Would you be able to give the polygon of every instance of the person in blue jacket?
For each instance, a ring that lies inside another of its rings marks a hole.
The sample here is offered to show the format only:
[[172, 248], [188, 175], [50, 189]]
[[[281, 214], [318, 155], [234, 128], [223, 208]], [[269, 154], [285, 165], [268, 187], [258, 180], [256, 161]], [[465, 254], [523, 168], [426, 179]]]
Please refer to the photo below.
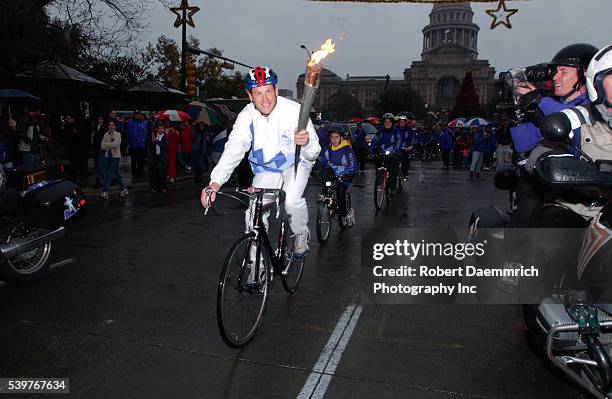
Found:
[[398, 157], [403, 147], [403, 140], [399, 131], [394, 125], [394, 116], [390, 113], [383, 114], [383, 125], [377, 132], [371, 142], [370, 149], [371, 154], [381, 153], [389, 156], [388, 161], [389, 180], [391, 183], [390, 188], [394, 191], [396, 190], [397, 178], [399, 171], [399, 161]]
[[414, 129], [409, 126], [409, 121], [408, 116], [404, 114], [400, 114], [398, 118], [397, 125], [398, 131], [399, 131], [403, 141], [402, 148], [402, 158], [401, 156], [402, 174], [403, 176], [407, 176], [409, 172], [410, 160], [410, 153], [412, 150], [412, 143], [414, 139]]
[[481, 127], [478, 127], [476, 132], [473, 137], [471, 145], [471, 149], [472, 157], [470, 169], [470, 179], [473, 179], [475, 173], [477, 178], [481, 177], [480, 170], [482, 165], [485, 149], [485, 139]]
[[449, 170], [450, 164], [450, 153], [453, 148], [453, 136], [449, 128], [444, 128], [440, 134], [439, 139], [440, 148], [442, 153], [442, 157], [444, 168], [445, 170]]
[[356, 129], [354, 133], [354, 148], [355, 148], [359, 166], [359, 171], [362, 173], [365, 169], [366, 160], [368, 152], [368, 145], [366, 139], [366, 132], [363, 127], [363, 123], [356, 123]]
[[327, 147], [323, 147], [318, 160], [321, 166], [321, 174], [323, 183], [337, 177], [340, 181], [337, 186], [337, 196], [340, 215], [344, 218], [346, 224], [350, 226], [354, 223], [354, 209], [347, 209], [346, 198], [346, 193], [352, 183], [353, 177], [358, 170], [357, 160], [348, 140], [342, 138], [341, 133], [342, 129], [333, 126], [329, 128], [329, 137], [330, 143]]
[[[554, 57], [550, 64], [556, 71], [553, 77], [554, 89], [554, 97], [546, 97], [530, 83], [527, 87], [516, 90], [523, 96], [519, 100], [521, 107], [529, 122], [522, 123], [510, 129], [515, 150], [519, 153], [528, 153], [538, 145], [541, 139], [541, 135], [538, 126], [545, 117], [551, 114], [580, 105], [588, 105], [588, 101], [585, 74], [587, 67], [597, 50], [594, 46], [586, 44], [573, 44], [560, 50]], [[532, 213], [542, 205], [543, 190], [534, 180], [524, 176], [519, 182], [516, 189], [516, 211], [512, 214], [508, 227], [529, 227]]]
[[484, 170], [488, 170], [491, 168], [493, 160], [493, 154], [495, 153], [497, 145], [494, 133], [493, 135], [491, 124], [484, 127], [483, 137], [484, 135], [484, 155], [483, 160]]
[[328, 145], [329, 145], [329, 133], [328, 129], [330, 128], [330, 122], [326, 120], [322, 123], [321, 127], [317, 130], [317, 135], [319, 139], [319, 143], [322, 148]]
[[554, 97], [545, 97], [541, 91], [536, 89], [534, 85], [530, 83], [526, 87], [522, 87], [517, 90], [520, 95], [519, 103], [528, 121], [511, 128], [511, 133], [516, 151], [520, 153], [527, 153], [537, 146], [542, 138], [538, 126], [546, 116], [575, 106], [588, 104], [585, 73], [589, 63], [597, 51], [594, 46], [586, 44], [573, 44], [562, 49], [555, 55], [549, 65], [557, 71], [553, 74], [554, 92]]
[[144, 168], [146, 153], [147, 123], [144, 119], [144, 115], [135, 110], [132, 118], [128, 120], [126, 129], [129, 142], [129, 149], [131, 160], [131, 172], [133, 177], [142, 177]]

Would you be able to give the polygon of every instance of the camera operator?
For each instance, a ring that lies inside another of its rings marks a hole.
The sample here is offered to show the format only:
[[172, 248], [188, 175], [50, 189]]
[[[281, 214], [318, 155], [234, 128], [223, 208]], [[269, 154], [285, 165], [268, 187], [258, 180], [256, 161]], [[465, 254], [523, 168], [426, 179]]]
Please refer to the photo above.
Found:
[[[552, 77], [554, 85], [554, 97], [546, 96], [542, 90], [538, 90], [532, 82], [525, 87], [518, 88], [517, 92], [522, 95], [519, 101], [521, 109], [524, 113], [528, 122], [521, 123], [510, 129], [515, 149], [518, 153], [529, 154], [539, 143], [542, 137], [539, 130], [539, 126], [546, 116], [579, 105], [588, 104], [585, 73], [589, 63], [597, 51], [596, 47], [586, 44], [572, 44], [560, 50], [553, 58], [548, 67], [555, 73]], [[541, 205], [543, 191], [528, 177], [522, 177], [519, 182], [516, 191], [517, 209], [510, 218], [509, 227], [530, 227], [533, 211]]]
[[[549, 116], [546, 121], [547, 130], [551, 127], [555, 131], [563, 131], [563, 121], [569, 119], [573, 131], [572, 144], [593, 160], [612, 160], [612, 43], [596, 54], [588, 67], [586, 75], [586, 83], [590, 104], [567, 109]], [[580, 201], [575, 198], [556, 195], [555, 198], [546, 198], [558, 206], [543, 206], [534, 212], [535, 227], [583, 227], [587, 225], [589, 220], [599, 213], [608, 199], [598, 198], [591, 201]], [[533, 150], [526, 164], [527, 173], [533, 171], [536, 163], [550, 155], [575, 154], [572, 148], [564, 142], [554, 142], [542, 140], [539, 146]]]

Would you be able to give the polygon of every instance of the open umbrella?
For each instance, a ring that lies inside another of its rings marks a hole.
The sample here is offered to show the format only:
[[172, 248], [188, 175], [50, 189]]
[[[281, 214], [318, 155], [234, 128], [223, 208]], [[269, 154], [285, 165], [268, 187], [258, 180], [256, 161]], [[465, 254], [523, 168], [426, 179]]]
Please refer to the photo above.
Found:
[[489, 124], [489, 122], [485, 119], [478, 117], [476, 118], [470, 119], [466, 124], [467, 127], [474, 127], [485, 126]]
[[185, 111], [191, 118], [193, 120], [197, 119], [198, 116], [203, 107], [205, 107], [205, 104], [197, 101], [192, 101], [194, 102], [191, 102], [185, 106]]
[[41, 99], [24, 91], [15, 89], [0, 89], [0, 102], [4, 103], [5, 102], [9, 103], [14, 102], [19, 102], [34, 103], [36, 104], [41, 102]]
[[227, 128], [219, 133], [213, 138], [211, 148], [211, 156], [214, 163], [217, 164], [224, 150], [225, 145], [228, 139]]
[[349, 123], [358, 123], [363, 122], [364, 119], [359, 117], [352, 117], [349, 119]]
[[465, 119], [463, 118], [459, 118], [452, 120], [448, 125], [448, 127], [453, 128], [461, 127], [465, 127], [466, 125]]
[[155, 118], [159, 120], [169, 120], [173, 122], [178, 122], [191, 120], [191, 117], [185, 112], [177, 110], [168, 110], [162, 111], [154, 115]]
[[210, 126], [214, 126], [218, 124], [219, 120], [214, 110], [213, 111], [210, 107], [206, 107], [201, 110], [196, 119], [196, 122], [202, 122], [207, 125]]
[[219, 124], [219, 118], [215, 110], [209, 106], [201, 102], [193, 101], [186, 106], [186, 111], [196, 123], [201, 122], [209, 126], [214, 126]]
[[41, 99], [24, 91], [15, 89], [0, 89], [0, 110], [2, 109], [2, 105], [6, 106], [10, 118], [12, 118], [11, 107], [16, 108], [32, 105], [38, 105], [41, 101]]

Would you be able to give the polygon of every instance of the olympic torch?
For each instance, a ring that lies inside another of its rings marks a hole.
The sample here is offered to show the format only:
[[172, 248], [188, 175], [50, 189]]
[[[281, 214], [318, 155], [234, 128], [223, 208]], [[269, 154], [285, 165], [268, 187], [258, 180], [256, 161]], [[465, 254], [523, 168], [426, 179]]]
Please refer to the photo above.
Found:
[[[323, 65], [322, 61], [331, 53], [335, 52], [335, 44], [328, 38], [319, 51], [314, 52], [307, 63], [304, 84], [304, 94], [300, 109], [297, 129], [300, 131], [306, 129], [310, 114], [311, 109], [318, 89], [320, 74], [323, 69]], [[296, 176], [300, 158], [301, 146], [296, 144], [294, 170]]]

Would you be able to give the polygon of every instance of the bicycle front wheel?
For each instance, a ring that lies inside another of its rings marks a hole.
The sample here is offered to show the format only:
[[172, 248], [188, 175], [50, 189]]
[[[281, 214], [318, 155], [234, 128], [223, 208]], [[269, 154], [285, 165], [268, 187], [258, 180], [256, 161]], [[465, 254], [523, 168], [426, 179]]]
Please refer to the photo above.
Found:
[[321, 202], [318, 209], [317, 226], [316, 230], [317, 234], [318, 242], [323, 243], [327, 241], [330, 235], [331, 229], [331, 216], [329, 207], [323, 202]]
[[386, 188], [385, 180], [385, 173], [382, 169], [377, 172], [375, 183], [374, 192], [374, 203], [377, 210], [382, 209], [383, 205]]
[[[343, 230], [344, 230], [350, 227], [352, 227], [347, 224], [347, 222], [346, 218], [342, 216], [340, 212], [339, 211], [337, 216], [339, 227]], [[346, 192], [345, 197], [346, 210], [349, 212], [351, 208], [351, 198], [349, 192]]]
[[[230, 347], [237, 348], [246, 345], [254, 336], [262, 321], [268, 298], [270, 285], [271, 257], [264, 245], [260, 245], [257, 239], [250, 234], [246, 234], [236, 241], [231, 248], [225, 260], [218, 285], [217, 300], [217, 321], [222, 338]], [[261, 252], [259, 265], [256, 264], [256, 254], [258, 244]]]
[[397, 182], [397, 192], [400, 193], [403, 191], [402, 185], [403, 181], [403, 176], [400, 169], [399, 171], [398, 169]]

